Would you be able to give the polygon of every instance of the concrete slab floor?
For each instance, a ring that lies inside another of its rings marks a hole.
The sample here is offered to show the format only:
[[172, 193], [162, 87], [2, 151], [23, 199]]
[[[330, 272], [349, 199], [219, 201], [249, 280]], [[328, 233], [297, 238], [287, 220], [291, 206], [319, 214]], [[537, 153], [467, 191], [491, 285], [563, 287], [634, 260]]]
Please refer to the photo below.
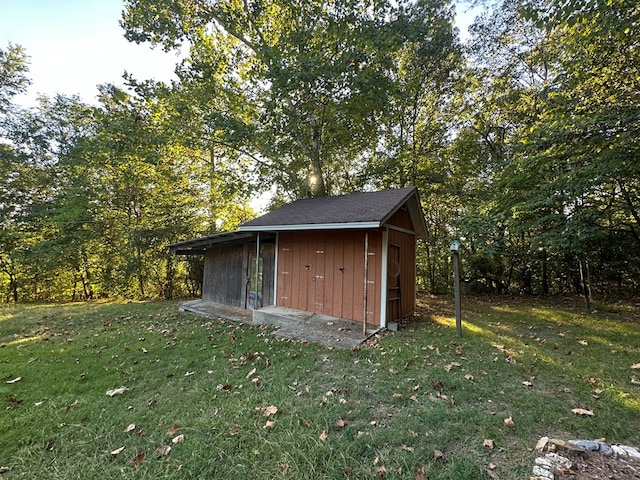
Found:
[[276, 329], [273, 334], [276, 338], [284, 338], [320, 344], [333, 347], [354, 349], [380, 330], [370, 328], [363, 334], [362, 324], [344, 319], [276, 306], [268, 306], [258, 310], [248, 310], [237, 307], [233, 307], [197, 300], [180, 303], [179, 311], [185, 311], [211, 318], [220, 318], [247, 323], [273, 325]]

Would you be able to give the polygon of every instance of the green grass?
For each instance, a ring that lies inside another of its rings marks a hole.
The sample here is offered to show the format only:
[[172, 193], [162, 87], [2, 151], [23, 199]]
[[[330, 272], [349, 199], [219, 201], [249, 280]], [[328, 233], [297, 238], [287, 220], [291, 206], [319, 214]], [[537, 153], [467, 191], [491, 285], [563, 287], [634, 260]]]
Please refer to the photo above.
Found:
[[[492, 463], [499, 479], [521, 479], [530, 476], [536, 439], [544, 435], [568, 438], [605, 438], [610, 442], [637, 445], [640, 428], [640, 387], [631, 382], [640, 372], [630, 367], [640, 362], [640, 334], [635, 305], [598, 306], [599, 313], [584, 314], [579, 302], [554, 303], [508, 298], [466, 300], [463, 304], [464, 336], [457, 339], [449, 298], [425, 298], [419, 321], [354, 352], [273, 339], [269, 329], [177, 313], [176, 302], [0, 306], [0, 464], [6, 469], [1, 478], [99, 479], [116, 478], [335, 479], [339, 478], [474, 479], [490, 478], [486, 468]], [[578, 416], [571, 411], [579, 407], [594, 411], [594, 417]], [[108, 397], [106, 390], [126, 386], [124, 394]], [[155, 454], [161, 444], [173, 447], [168, 456]], [[485, 439], [494, 440], [493, 451], [482, 445]], [[277, 406], [277, 413], [266, 416], [268, 406]], [[515, 427], [505, 427], [506, 417], [512, 417]], [[184, 442], [172, 444], [178, 434], [184, 434]], [[122, 454], [109, 453], [124, 446]], [[180, 431], [168, 432], [175, 423]]]

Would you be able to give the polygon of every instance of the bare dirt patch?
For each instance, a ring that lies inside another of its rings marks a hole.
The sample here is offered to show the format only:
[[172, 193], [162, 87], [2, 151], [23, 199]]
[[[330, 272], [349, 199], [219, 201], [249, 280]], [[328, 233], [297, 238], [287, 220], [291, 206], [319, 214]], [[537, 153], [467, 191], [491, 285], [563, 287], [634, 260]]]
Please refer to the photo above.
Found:
[[600, 479], [633, 480], [640, 479], [640, 461], [629, 457], [620, 457], [608, 456], [598, 453], [588, 453], [590, 454], [577, 453], [564, 455], [572, 462], [572, 466], [567, 470], [562, 469], [555, 472], [555, 480], [591, 480]]

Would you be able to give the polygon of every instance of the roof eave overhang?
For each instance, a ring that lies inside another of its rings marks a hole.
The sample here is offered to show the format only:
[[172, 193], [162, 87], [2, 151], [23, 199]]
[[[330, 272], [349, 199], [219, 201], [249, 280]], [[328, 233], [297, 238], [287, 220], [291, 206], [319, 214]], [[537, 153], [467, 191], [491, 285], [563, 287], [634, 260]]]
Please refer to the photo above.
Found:
[[177, 243], [169, 246], [169, 248], [174, 254], [181, 255], [194, 255], [203, 254], [212, 248], [220, 248], [237, 246], [247, 243], [251, 243], [255, 241], [255, 232], [245, 232], [233, 231], [195, 239]]
[[380, 222], [373, 221], [371, 222], [336, 223], [320, 224], [302, 224], [280, 225], [247, 226], [241, 226], [239, 229], [240, 232], [268, 232], [289, 231], [312, 230], [327, 230], [350, 229], [359, 229], [363, 230], [368, 229], [376, 229], [381, 227], [382, 223]]

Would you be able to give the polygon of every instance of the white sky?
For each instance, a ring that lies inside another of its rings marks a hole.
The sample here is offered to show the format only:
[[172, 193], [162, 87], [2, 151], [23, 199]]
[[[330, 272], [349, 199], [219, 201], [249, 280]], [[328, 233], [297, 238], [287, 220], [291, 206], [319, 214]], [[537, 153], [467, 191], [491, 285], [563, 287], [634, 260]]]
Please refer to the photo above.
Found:
[[[86, 102], [95, 102], [97, 93], [97, 85], [107, 83], [123, 85], [122, 75], [126, 71], [139, 80], [152, 79], [167, 81], [174, 78], [173, 69], [178, 60], [174, 54], [163, 52], [160, 48], [153, 49], [147, 44], [137, 45], [126, 40], [119, 24], [122, 8], [122, 0], [0, 0], [0, 47], [5, 49], [9, 42], [23, 46], [30, 57], [30, 76], [32, 84], [27, 95], [16, 98], [17, 102], [25, 106], [32, 106], [38, 94], [52, 96], [58, 93], [69, 95], [78, 94]], [[467, 36], [465, 31], [473, 16], [468, 13], [457, 18], [463, 39]]]
[[121, 0], [0, 0], [0, 47], [5, 49], [9, 42], [23, 46], [30, 57], [30, 70], [29, 75], [33, 82], [26, 97], [22, 96], [17, 100], [24, 105], [32, 105], [37, 95], [41, 93], [51, 96], [57, 93], [70, 95], [79, 94], [85, 101], [94, 102], [97, 94], [97, 85], [106, 83], [123, 84], [122, 75], [126, 71], [138, 79], [153, 78], [166, 81], [173, 78], [173, 69], [178, 59], [172, 54], [167, 54], [160, 49], [128, 42], [124, 37], [124, 30], [118, 25], [123, 6]]

